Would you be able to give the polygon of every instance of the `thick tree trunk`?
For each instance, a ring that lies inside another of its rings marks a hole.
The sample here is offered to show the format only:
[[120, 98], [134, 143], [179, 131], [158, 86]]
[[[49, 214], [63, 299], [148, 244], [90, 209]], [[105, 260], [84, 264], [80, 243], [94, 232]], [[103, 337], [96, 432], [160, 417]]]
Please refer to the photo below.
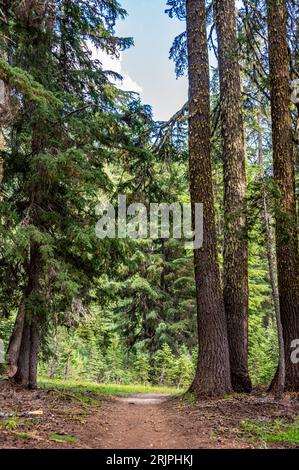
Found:
[[38, 292], [39, 286], [40, 265], [41, 257], [38, 243], [32, 242], [30, 248], [30, 259], [28, 275], [28, 284], [26, 288], [20, 305], [13, 332], [11, 337], [7, 355], [8, 359], [8, 364], [7, 375], [16, 382], [24, 387], [35, 388], [37, 383], [37, 364], [39, 345], [39, 321], [34, 312], [28, 311], [27, 303], [31, 296]]
[[18, 360], [18, 364], [17, 371], [14, 377], [15, 382], [27, 388], [29, 384], [29, 376], [30, 354], [30, 331], [31, 327], [28, 321], [25, 321], [22, 336], [22, 341]]
[[[15, 381], [28, 388], [35, 388], [37, 383], [37, 368], [39, 344], [39, 338], [40, 320], [37, 313], [32, 308], [28, 308], [32, 303], [30, 301], [33, 296], [38, 296], [40, 289], [40, 279], [42, 268], [42, 260], [40, 246], [38, 242], [34, 241], [30, 243], [29, 258], [29, 264], [27, 272], [27, 284], [24, 290], [24, 294], [16, 321], [15, 328], [10, 343], [8, 352], [9, 362], [8, 374], [13, 377]], [[31, 223], [38, 227], [40, 222], [38, 213], [39, 208], [42, 204], [43, 193], [43, 189], [40, 182], [42, 179], [42, 164], [40, 167], [40, 181], [34, 185], [32, 185], [31, 203], [33, 207], [31, 219]], [[38, 155], [42, 151], [45, 140], [42, 136], [42, 133], [38, 132], [38, 124], [33, 131], [32, 140], [32, 155]]]
[[231, 392], [229, 353], [224, 305], [220, 282], [220, 275], [217, 254], [217, 247], [211, 163], [211, 137], [208, 51], [207, 46], [205, 0], [187, 0], [187, 27], [189, 74], [189, 111], [190, 115], [189, 134], [190, 185], [192, 205], [199, 203], [204, 203], [204, 233], [203, 248], [195, 250], [195, 275], [197, 294], [199, 353], [196, 375], [191, 389], [197, 396], [222, 395]]
[[23, 297], [20, 305], [18, 314], [15, 323], [13, 332], [11, 336], [9, 345], [7, 353], [7, 374], [10, 378], [14, 377], [17, 371], [18, 360], [20, 352], [21, 345], [24, 326], [25, 316], [25, 298]]
[[268, 23], [271, 100], [273, 146], [273, 157], [274, 177], [280, 190], [279, 208], [276, 212], [276, 242], [278, 281], [281, 317], [285, 349], [286, 378], [285, 389], [289, 391], [299, 391], [299, 366], [291, 362], [291, 345], [293, 340], [299, 338], [299, 263], [298, 240], [295, 194], [295, 166], [292, 135], [292, 128], [290, 108], [289, 62], [287, 38], [287, 9], [285, 0], [268, 0]]
[[223, 280], [224, 300], [228, 332], [232, 386], [235, 392], [249, 392], [253, 389], [248, 371], [248, 251], [246, 211], [246, 178], [244, 133], [240, 71], [238, 59], [235, 5], [235, 0], [214, 0], [214, 13], [218, 39], [219, 61], [221, 116], [223, 151], [224, 197], [224, 241], [223, 264]]
[[15, 382], [23, 386], [28, 388], [33, 389], [37, 387], [37, 364], [39, 344], [38, 329], [35, 321], [31, 321], [26, 319], [25, 321], [22, 338], [22, 342], [19, 355], [17, 372], [14, 378]]

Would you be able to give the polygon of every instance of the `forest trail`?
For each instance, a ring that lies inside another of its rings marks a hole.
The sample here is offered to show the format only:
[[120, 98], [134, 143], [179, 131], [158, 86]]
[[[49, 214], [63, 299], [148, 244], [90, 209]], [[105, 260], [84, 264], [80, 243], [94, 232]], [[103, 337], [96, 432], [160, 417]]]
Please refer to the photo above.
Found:
[[104, 437], [103, 448], [135, 449], [154, 448], [158, 449], [167, 448], [187, 448], [188, 444], [187, 439], [169, 426], [169, 420], [162, 405], [168, 398], [166, 395], [147, 394], [138, 394], [123, 398], [116, 399], [112, 406], [109, 406], [109, 411], [107, 417], [110, 416], [110, 425], [108, 428], [108, 434]]
[[0, 382], [0, 448], [46, 448], [67, 449], [71, 448], [94, 449], [224, 449], [259, 448], [259, 442], [246, 438], [239, 425], [245, 420], [257, 420], [262, 423], [281, 419], [291, 421], [299, 414], [299, 404], [297, 399], [277, 402], [262, 393], [248, 397], [231, 396], [225, 399], [212, 399], [195, 402], [172, 396], [153, 394], [138, 394], [122, 397], [98, 395], [87, 389], [81, 391], [53, 389], [30, 391], [15, 387], [11, 387], [8, 383]]
[[[220, 439], [215, 439], [206, 423], [202, 423], [201, 429], [194, 433], [194, 424], [190, 421], [186, 415], [182, 419], [182, 414], [177, 412], [177, 401], [170, 397], [165, 395], [149, 394], [137, 394], [122, 398], [117, 398], [108, 403], [107, 401], [103, 408], [103, 413], [101, 421], [104, 419], [106, 428], [101, 440], [101, 448], [108, 449], [181, 449], [204, 448], [221, 448], [227, 446], [227, 442]], [[247, 447], [246, 443], [236, 442], [230, 442], [230, 447], [242, 448]], [[94, 418], [95, 429], [97, 427], [96, 418]]]

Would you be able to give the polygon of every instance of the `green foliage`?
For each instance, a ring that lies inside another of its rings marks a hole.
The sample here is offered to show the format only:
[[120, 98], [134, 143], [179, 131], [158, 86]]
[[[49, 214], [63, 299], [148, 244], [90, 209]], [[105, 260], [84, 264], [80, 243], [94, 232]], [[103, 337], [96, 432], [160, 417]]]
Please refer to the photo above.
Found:
[[270, 383], [275, 373], [278, 362], [278, 345], [276, 323], [273, 308], [273, 304], [271, 291], [269, 283], [269, 278], [267, 262], [265, 255], [262, 250], [261, 246], [256, 243], [252, 242], [250, 246], [249, 271], [249, 286], [250, 290], [249, 305], [249, 368], [252, 379], [255, 384], [265, 384]]
[[0, 57], [0, 78], [9, 84], [13, 88], [14, 88], [19, 92], [23, 94], [26, 98], [33, 101], [43, 108], [49, 110], [50, 107], [53, 106], [57, 108], [62, 108], [63, 104], [55, 95], [47, 90], [28, 73], [22, 69], [17, 67], [13, 67], [8, 64], [4, 59]]
[[13, 435], [18, 438], [20, 439], [27, 440], [31, 439], [32, 437], [30, 433], [24, 432], [19, 432], [21, 433], [15, 432]]
[[78, 336], [78, 330], [71, 334], [59, 327], [48, 349], [47, 356], [40, 364], [39, 371], [42, 376], [47, 375], [50, 379], [73, 380], [87, 380], [100, 383], [115, 384], [157, 384], [182, 388], [187, 388], [192, 380], [195, 365], [193, 360], [186, 348], [182, 348], [181, 352], [176, 356], [171, 352], [170, 347], [166, 344], [152, 356], [140, 348], [128, 354], [123, 342], [118, 335], [112, 336], [106, 346], [104, 337], [100, 340], [94, 336], [90, 336], [84, 340]]
[[[99, 241], [95, 233], [96, 217], [94, 211], [100, 193], [110, 192], [112, 186], [106, 165], [119, 161], [126, 146], [130, 144], [131, 135], [123, 117], [133, 96], [121, 92], [112, 84], [99, 61], [93, 59], [86, 45], [87, 40], [114, 56], [131, 44], [131, 40], [114, 37], [114, 27], [116, 19], [125, 15], [125, 11], [115, 1], [90, 3], [69, 0], [55, 6], [56, 10], [54, 17], [47, 8], [41, 18], [35, 16], [35, 12], [24, 5], [19, 9], [14, 1], [9, 11], [7, 53], [9, 64], [2, 58], [0, 64], [0, 75], [15, 93], [17, 114], [13, 114], [9, 127], [10, 144], [5, 153], [5, 170], [2, 188], [4, 196], [0, 198], [1, 219], [0, 224], [0, 289], [1, 315], [8, 317], [19, 308], [20, 298], [25, 305], [27, 319], [37, 318], [42, 335], [42, 347], [46, 350], [49, 344], [46, 337], [52, 328], [63, 325], [67, 328], [77, 326], [96, 298], [99, 277], [107, 270], [112, 273], [124, 255], [122, 244], [112, 240]], [[62, 353], [62, 367], [67, 377], [70, 364], [76, 360], [70, 343]], [[28, 289], [32, 275], [31, 261], [34, 257], [39, 259], [37, 273], [38, 285], [32, 290]], [[8, 329], [3, 332], [7, 341]]]
[[181, 390], [176, 389], [172, 387], [135, 384], [126, 385], [110, 384], [97, 384], [92, 382], [76, 381], [63, 381], [55, 379], [48, 379], [40, 377], [39, 384], [42, 388], [50, 390], [52, 389], [66, 391], [79, 396], [80, 397], [84, 396], [84, 393], [93, 394], [96, 396], [127, 396], [131, 394], [144, 393], [171, 394], [180, 394]]
[[12, 418], [5, 419], [1, 424], [1, 426], [5, 429], [9, 430], [13, 430], [17, 429], [20, 424], [19, 419], [16, 417], [10, 417]]
[[170, 384], [174, 378], [174, 374], [175, 372], [173, 366], [174, 362], [174, 358], [173, 354], [169, 345], [165, 343], [160, 350], [156, 353], [154, 358], [155, 364], [155, 372], [157, 376], [158, 383], [163, 383]]
[[149, 381], [150, 371], [151, 370], [150, 363], [149, 355], [143, 352], [137, 352], [133, 367], [133, 374], [134, 382], [138, 383], [142, 383], [146, 385]]
[[[67, 0], [54, 3], [57, 9], [54, 16], [47, 9], [40, 18], [35, 10], [24, 6], [26, 2], [9, 2], [8, 24], [4, 26], [6, 39], [1, 38], [0, 78], [10, 87], [12, 115], [6, 129], [7, 147], [3, 153], [5, 162], [0, 201], [0, 337], [7, 347], [18, 308], [29, 283], [32, 251], [39, 254], [38, 288], [25, 298], [26, 318], [38, 318], [41, 334], [40, 375], [69, 388], [69, 381], [88, 382], [88, 387], [102, 393], [126, 393], [130, 390], [151, 390], [151, 384], [187, 389], [193, 379], [198, 348], [193, 253], [185, 248], [183, 240], [150, 239], [146, 240], [98, 240], [95, 234], [95, 205], [106, 196], [117, 207], [117, 194], [126, 194], [128, 201], [159, 202], [189, 202], [187, 120], [170, 124], [154, 122], [150, 106], [143, 105], [137, 96], [119, 90], [112, 80], [117, 76], [104, 70], [88, 49], [92, 47], [114, 57], [132, 44], [131, 38], [119, 38], [114, 35], [115, 21], [127, 14], [115, 0], [94, 1]], [[274, 374], [278, 358], [277, 336], [264, 235], [265, 228], [261, 218], [264, 192], [268, 193], [271, 217], [277, 214], [277, 204], [280, 194], [272, 178], [269, 105], [252, 80], [244, 76], [244, 110], [248, 163], [249, 253], [249, 367], [254, 384], [268, 383]], [[221, 265], [223, 238], [223, 181], [220, 131], [216, 125], [213, 140], [213, 162], [219, 255]], [[186, 71], [186, 35], [184, 31], [175, 41], [170, 55], [176, 61], [178, 76]], [[167, 14], [185, 20], [185, 0], [167, 0]], [[211, 107], [217, 112], [219, 100], [218, 76], [215, 70], [211, 82]], [[239, 31], [241, 52], [249, 46], [242, 26]], [[253, 68], [250, 57], [244, 67]], [[266, 78], [261, 80], [263, 88], [268, 84]], [[211, 21], [211, 8], [207, 19]], [[258, 142], [262, 132], [262, 143]]]
[[283, 420], [279, 419], [271, 422], [264, 423], [260, 423], [253, 421], [245, 421], [241, 422], [240, 427], [242, 431], [244, 431], [245, 435], [256, 440], [268, 443], [275, 443], [299, 444], [299, 421], [297, 417], [292, 423], [288, 423]]
[[77, 442], [77, 438], [76, 437], [65, 434], [60, 434], [53, 432], [54, 433], [50, 433], [49, 438], [52, 441], [60, 443], [66, 442], [73, 443]]

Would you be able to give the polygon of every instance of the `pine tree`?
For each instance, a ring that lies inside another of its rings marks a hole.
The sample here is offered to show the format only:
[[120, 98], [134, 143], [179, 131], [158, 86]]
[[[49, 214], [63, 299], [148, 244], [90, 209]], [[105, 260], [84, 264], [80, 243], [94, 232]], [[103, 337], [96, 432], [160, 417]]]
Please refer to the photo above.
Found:
[[[1, 64], [2, 70], [7, 70], [11, 85], [22, 91], [19, 104], [22, 110], [12, 125], [12, 145], [7, 158], [10, 169], [3, 182], [8, 195], [3, 202], [6, 229], [14, 233], [13, 241], [6, 230], [6, 260], [10, 258], [9, 269], [15, 269], [15, 264], [19, 264], [17, 289], [11, 288], [16, 301], [20, 297], [19, 310], [8, 350], [9, 376], [25, 386], [36, 387], [37, 358], [41, 336], [54, 311], [64, 312], [72, 305], [89, 304], [90, 291], [103, 267], [96, 258], [109, 247], [110, 242], [99, 244], [94, 231], [96, 221], [93, 213], [97, 200], [98, 187], [105, 191], [109, 188], [109, 179], [104, 170], [104, 161], [113, 157], [120, 142], [125, 142], [124, 124], [115, 111], [121, 98], [116, 88], [110, 84], [98, 61], [93, 60], [86, 44], [87, 37], [97, 47], [114, 54], [132, 42], [113, 37], [113, 26], [117, 17], [125, 14], [115, 2], [97, 2], [89, 6], [77, 1], [66, 0], [56, 6], [52, 2], [38, 3], [32, 9], [25, 3], [12, 5], [10, 11], [11, 33], [16, 45], [10, 53], [10, 64]], [[9, 252], [12, 248], [14, 254], [12, 258]], [[119, 247], [115, 247], [115, 258]]]

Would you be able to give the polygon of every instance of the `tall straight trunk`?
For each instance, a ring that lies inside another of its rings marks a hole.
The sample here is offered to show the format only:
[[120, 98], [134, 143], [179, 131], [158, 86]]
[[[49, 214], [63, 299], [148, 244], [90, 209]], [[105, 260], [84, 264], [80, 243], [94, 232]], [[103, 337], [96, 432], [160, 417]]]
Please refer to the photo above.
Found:
[[275, 275], [275, 262], [272, 250], [272, 242], [270, 220], [268, 195], [266, 191], [263, 192], [263, 219], [265, 234], [265, 242], [269, 273], [273, 299], [274, 303], [275, 314], [277, 329], [279, 349], [279, 359], [278, 368], [269, 390], [273, 392], [277, 398], [282, 398], [285, 387], [285, 378], [286, 374], [285, 359], [285, 350], [281, 318], [278, 288], [277, 290]]
[[248, 247], [246, 221], [246, 177], [244, 132], [240, 70], [238, 59], [235, 4], [235, 0], [214, 0], [214, 14], [218, 40], [221, 116], [223, 155], [224, 199], [224, 239], [223, 262], [223, 284], [224, 300], [228, 332], [232, 386], [235, 392], [249, 392], [253, 389], [248, 371]]
[[[0, 153], [0, 199], [1, 197], [1, 188], [4, 175], [4, 160]], [[0, 152], [3, 152], [5, 149], [5, 143], [3, 133], [1, 128], [0, 131]]]
[[9, 378], [12, 378], [16, 375], [18, 367], [18, 360], [21, 346], [24, 327], [25, 319], [25, 309], [26, 295], [24, 295], [20, 303], [19, 309], [12, 334], [10, 340], [7, 353], [7, 374]]
[[[27, 270], [27, 284], [24, 290], [24, 294], [22, 299], [8, 351], [9, 364], [8, 373], [18, 383], [25, 387], [32, 388], [36, 388], [37, 384], [37, 372], [39, 345], [40, 341], [39, 337], [40, 323], [41, 321], [35, 312], [30, 307], [32, 297], [38, 296], [40, 289], [40, 280], [42, 268], [42, 257], [39, 243], [35, 241], [30, 243], [29, 258], [29, 264]], [[40, 224], [39, 212], [44, 196], [44, 190], [42, 180], [43, 168], [42, 164], [38, 166], [39, 174], [39, 180], [32, 185], [31, 199], [31, 203], [33, 207], [31, 219], [31, 223], [38, 227]], [[45, 139], [38, 125], [36, 125], [32, 134], [32, 155], [39, 155], [42, 151], [45, 143]]]
[[[40, 243], [36, 241], [31, 241], [29, 247], [29, 255], [26, 261], [26, 282], [17, 317], [8, 350], [8, 376], [27, 388], [35, 388], [37, 383], [37, 374], [38, 356], [42, 321], [39, 311], [38, 304], [41, 293], [41, 287], [40, 282], [43, 269], [43, 263]], [[40, 120], [35, 119], [30, 123], [31, 131], [31, 151], [30, 156], [33, 162], [36, 157], [38, 161], [36, 169], [37, 173], [30, 184], [29, 223], [40, 231], [45, 230], [41, 218], [42, 209], [47, 197], [48, 182], [44, 180], [44, 164], [38, 157], [44, 152], [48, 139], [47, 133], [45, 133], [45, 125], [44, 118]], [[40, 72], [46, 64], [47, 53], [45, 55], [45, 46], [48, 52], [52, 50], [51, 34], [46, 35], [50, 43], [43, 45], [41, 50], [37, 47], [40, 43], [38, 34], [42, 32], [42, 38], [46, 41], [45, 26], [48, 34], [52, 32], [55, 9], [55, 2], [44, 1], [39, 3], [39, 7], [35, 12], [34, 39], [30, 42], [35, 51], [31, 58], [36, 57], [35, 66], [38, 62], [39, 69], [27, 67], [29, 73]], [[23, 17], [30, 14], [32, 7], [31, 2], [24, 6], [20, 3], [14, 10], [17, 20], [19, 15]], [[23, 107], [28, 111], [31, 105], [30, 100], [24, 99]], [[4, 2], [8, 5], [12, 2]]]
[[280, 198], [276, 215], [276, 242], [278, 281], [281, 316], [285, 348], [286, 380], [285, 387], [286, 391], [299, 391], [299, 364], [293, 364], [291, 359], [292, 349], [292, 341], [299, 338], [299, 259], [295, 191], [295, 166], [292, 136], [292, 127], [290, 107], [290, 87], [289, 82], [290, 76], [287, 37], [287, 9], [285, 0], [268, 0], [268, 28], [271, 101], [273, 148], [273, 158], [274, 176], [280, 191]]
[[37, 293], [39, 289], [39, 282], [41, 257], [38, 243], [32, 242], [30, 248], [30, 261], [27, 275], [28, 277], [28, 283], [24, 291], [24, 294], [21, 300], [19, 310], [12, 335], [10, 341], [7, 354], [8, 360], [8, 364], [7, 375], [16, 382], [25, 387], [32, 388], [36, 388], [37, 382], [37, 365], [39, 346], [39, 322], [35, 314], [28, 309], [28, 305], [31, 296]]
[[2, 154], [1, 156], [1, 152], [4, 152], [6, 149], [4, 133], [4, 130], [7, 111], [6, 107], [8, 106], [7, 87], [4, 81], [0, 79], [0, 199], [1, 197], [1, 188], [4, 175], [4, 160]]
[[[264, 230], [264, 236], [269, 275], [274, 306], [278, 337], [279, 351], [279, 361], [277, 371], [268, 390], [274, 392], [277, 398], [281, 398], [285, 388], [285, 352], [279, 300], [279, 294], [277, 285], [275, 268], [276, 264], [276, 260], [273, 248], [275, 244], [271, 228], [271, 220], [269, 204], [269, 195], [266, 189], [263, 187], [262, 198], [262, 222]], [[261, 111], [258, 114], [258, 155], [259, 175], [262, 179], [264, 176], [264, 161], [263, 138], [262, 134]]]
[[[4, 176], [4, 160], [1, 152], [5, 152], [6, 148], [4, 133], [4, 129], [7, 124], [7, 117], [9, 114], [9, 96], [8, 87], [6, 81], [0, 80], [0, 201], [1, 199], [1, 189], [2, 183]], [[7, 60], [7, 41], [6, 37], [7, 31], [7, 26], [6, 22], [2, 20], [1, 29], [3, 34], [0, 40], [0, 54]], [[8, 15], [10, 5], [10, 1], [3, 1], [1, 5], [1, 13], [6, 20]]]
[[33, 389], [37, 388], [37, 379], [38, 357], [40, 343], [39, 332], [39, 325], [36, 319], [32, 319], [31, 324], [30, 350], [29, 365], [29, 375], [28, 379], [29, 387]]
[[220, 281], [220, 274], [217, 256], [217, 244], [211, 164], [210, 90], [209, 85], [209, 69], [206, 29], [205, 0], [187, 0], [187, 31], [189, 75], [189, 147], [190, 189], [193, 208], [195, 203], [204, 203], [204, 230], [203, 245], [201, 249], [196, 249], [194, 254], [197, 297], [199, 352], [196, 375], [191, 389], [197, 396], [222, 395], [231, 392], [229, 353], [226, 322], [223, 298]]
[[29, 384], [29, 379], [30, 357], [30, 341], [31, 331], [30, 333], [31, 328], [29, 322], [25, 321], [22, 333], [21, 345], [18, 360], [17, 367], [17, 371], [14, 377], [14, 380], [21, 385], [27, 387]]
[[274, 243], [272, 239], [270, 219], [269, 202], [269, 198], [268, 194], [265, 190], [262, 195], [263, 199], [263, 203], [262, 218], [265, 232], [264, 236], [266, 249], [266, 253], [268, 264], [269, 275], [273, 300], [276, 319], [279, 319], [278, 323], [280, 323], [280, 313], [279, 296], [278, 289], [276, 284], [275, 267], [275, 258], [273, 254], [273, 248]]
[[[275, 244], [274, 237], [271, 230], [271, 219], [270, 212], [269, 195], [266, 189], [263, 187], [262, 194], [262, 222], [264, 230], [264, 236], [270, 281], [275, 313], [276, 319], [280, 318], [280, 314], [279, 295], [277, 284], [275, 267], [276, 265], [276, 259], [273, 248]], [[263, 145], [261, 116], [259, 112], [258, 119], [259, 126], [258, 137], [258, 157], [259, 175], [262, 179], [264, 176], [264, 156]], [[279, 319], [278, 324], [282, 323]]]

